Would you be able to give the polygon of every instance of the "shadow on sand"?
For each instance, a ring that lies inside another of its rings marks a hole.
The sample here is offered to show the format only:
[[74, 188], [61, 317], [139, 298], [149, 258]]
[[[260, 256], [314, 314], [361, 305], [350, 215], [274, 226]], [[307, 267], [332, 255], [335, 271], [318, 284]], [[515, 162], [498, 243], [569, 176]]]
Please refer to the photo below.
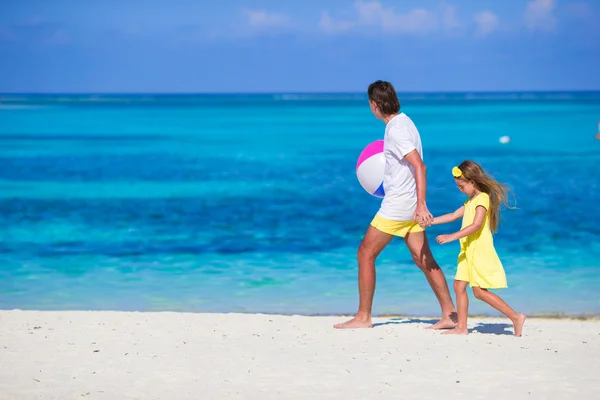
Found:
[[429, 324], [433, 325], [440, 320], [434, 319], [423, 319], [413, 318], [409, 319], [399, 318], [391, 318], [390, 320], [385, 322], [375, 323], [373, 325], [374, 328], [379, 326], [390, 325], [416, 324], [424, 323], [425, 324]]
[[[514, 333], [512, 330], [513, 326], [511, 324], [499, 323], [476, 323], [478, 324], [468, 331], [471, 333], [475, 332], [483, 334], [506, 335], [513, 335]], [[433, 325], [440, 320], [434, 319], [426, 319], [412, 318], [408, 319], [400, 318], [391, 318], [389, 321], [376, 323], [373, 324], [373, 329], [380, 326], [391, 325], [416, 324], [424, 324]]]
[[497, 323], [478, 323], [474, 328], [469, 331], [472, 332], [476, 332], [484, 334], [505, 335], [514, 335], [513, 329], [513, 324]]

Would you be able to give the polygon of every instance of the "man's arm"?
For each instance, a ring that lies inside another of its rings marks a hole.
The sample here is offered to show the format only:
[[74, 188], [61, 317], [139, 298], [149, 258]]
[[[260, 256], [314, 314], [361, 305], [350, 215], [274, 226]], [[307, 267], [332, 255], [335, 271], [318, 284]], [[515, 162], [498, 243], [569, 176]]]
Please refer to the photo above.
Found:
[[414, 220], [419, 222], [422, 227], [430, 226], [433, 219], [433, 217], [429, 211], [426, 204], [426, 167], [420, 155], [415, 149], [408, 153], [404, 157], [411, 165], [414, 169], [417, 189], [417, 205], [414, 217]]

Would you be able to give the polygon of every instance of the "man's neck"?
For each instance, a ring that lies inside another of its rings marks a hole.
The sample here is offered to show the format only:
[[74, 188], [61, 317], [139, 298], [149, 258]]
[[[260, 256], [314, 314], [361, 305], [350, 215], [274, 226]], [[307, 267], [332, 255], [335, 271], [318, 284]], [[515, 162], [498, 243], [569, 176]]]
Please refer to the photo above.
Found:
[[399, 113], [394, 113], [396, 114], [387, 115], [382, 118], [382, 120], [386, 125], [395, 117], [399, 115]]

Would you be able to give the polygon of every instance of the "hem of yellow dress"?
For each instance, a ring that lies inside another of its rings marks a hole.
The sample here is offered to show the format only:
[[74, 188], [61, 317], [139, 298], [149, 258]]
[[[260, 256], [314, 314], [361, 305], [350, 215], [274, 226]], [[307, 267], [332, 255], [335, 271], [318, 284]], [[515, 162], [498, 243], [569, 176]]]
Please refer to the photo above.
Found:
[[507, 286], [483, 286], [469, 282], [470, 286], [473, 287], [478, 287], [484, 289], [504, 289], [509, 287]]

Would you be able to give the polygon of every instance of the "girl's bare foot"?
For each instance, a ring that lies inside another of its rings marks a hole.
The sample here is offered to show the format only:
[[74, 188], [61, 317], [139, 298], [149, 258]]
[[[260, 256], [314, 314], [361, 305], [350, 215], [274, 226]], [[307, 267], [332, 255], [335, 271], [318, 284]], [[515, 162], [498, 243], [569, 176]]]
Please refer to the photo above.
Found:
[[355, 318], [352, 319], [343, 323], [341, 323], [334, 325], [334, 328], [339, 329], [347, 329], [368, 328], [372, 328], [372, 323], [370, 318], [366, 319], [359, 319], [355, 317]]
[[457, 328], [459, 327], [452, 329], [442, 333], [443, 334], [449, 334], [464, 335], [468, 335], [468, 329], [466, 328]]
[[518, 314], [518, 315], [517, 319], [513, 321], [514, 327], [514, 335], [518, 337], [522, 336], [522, 331], [524, 323], [527, 317], [523, 314]]

